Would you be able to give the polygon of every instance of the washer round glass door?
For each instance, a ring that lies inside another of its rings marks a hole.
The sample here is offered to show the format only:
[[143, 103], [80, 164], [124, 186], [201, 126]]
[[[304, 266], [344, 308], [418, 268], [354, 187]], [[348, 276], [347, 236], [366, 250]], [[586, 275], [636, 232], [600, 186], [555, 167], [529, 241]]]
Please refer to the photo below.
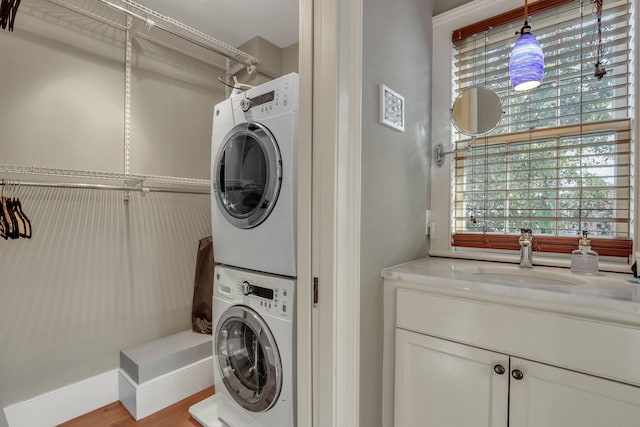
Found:
[[220, 317], [215, 333], [215, 351], [224, 384], [228, 392], [237, 403], [247, 410], [253, 412], [260, 412], [268, 410], [278, 399], [282, 386], [282, 363], [276, 342], [267, 324], [254, 310], [246, 306], [236, 305], [226, 310]]
[[214, 171], [214, 190], [218, 208], [229, 222], [239, 228], [247, 229], [255, 227], [265, 221], [275, 206], [280, 191], [282, 176], [282, 162], [277, 143], [271, 132], [262, 124], [255, 122], [245, 122], [236, 126], [230, 131], [222, 142], [221, 149], [218, 154]]

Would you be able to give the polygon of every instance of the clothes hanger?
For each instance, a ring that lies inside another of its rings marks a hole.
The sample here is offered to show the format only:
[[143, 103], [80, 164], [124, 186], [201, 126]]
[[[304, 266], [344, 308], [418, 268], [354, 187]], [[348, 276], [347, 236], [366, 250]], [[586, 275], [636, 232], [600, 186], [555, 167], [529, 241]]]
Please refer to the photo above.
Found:
[[16, 221], [16, 238], [22, 237], [26, 237], [26, 227], [24, 219], [20, 214], [17, 208], [17, 203], [18, 199], [13, 197], [10, 201], [11, 207], [11, 213], [14, 217]]
[[[31, 238], [32, 233], [31, 230], [32, 230], [31, 223], [29, 219], [23, 211], [19, 197], [14, 198], [14, 206], [15, 212], [20, 216], [23, 225], [23, 229], [20, 234], [20, 237]], [[17, 182], [15, 187], [19, 188], [19, 182]]]
[[7, 226], [4, 216], [3, 210], [1, 208], [1, 202], [2, 198], [0, 198], [0, 237], [1, 237], [6, 240], [8, 239]]
[[15, 239], [19, 238], [18, 223], [14, 213], [13, 212], [13, 206], [10, 198], [6, 198], [5, 202], [7, 211], [10, 221], [13, 226], [13, 227], [9, 236], [10, 238], [15, 240]]
[[0, 5], [0, 28], [5, 29], [7, 28], [7, 24], [9, 23], [9, 18], [12, 7], [13, 0], [2, 0], [2, 3]]
[[1, 189], [0, 192], [0, 236], [6, 240], [8, 239], [9, 235], [9, 226], [3, 209], [5, 197], [4, 196], [4, 189], [5, 183], [4, 178], [0, 184]]
[[[19, 215], [16, 210], [15, 197], [7, 197], [7, 205], [9, 213], [14, 224], [14, 229], [13, 238], [16, 239], [20, 238], [21, 234], [24, 234], [24, 223]], [[10, 183], [10, 192], [16, 193], [17, 185], [17, 181], [13, 181], [15, 182]]]
[[12, 214], [11, 209], [11, 205], [9, 197], [2, 197], [2, 208], [5, 219], [8, 226], [7, 229], [7, 233], [8, 237], [12, 239], [16, 239], [16, 235], [17, 225], [15, 218]]
[[30, 239], [32, 236], [32, 228], [30, 219], [23, 212], [20, 200], [18, 198], [17, 204], [17, 208], [20, 214], [21, 215], [25, 222], [25, 235], [21, 237], [24, 237]]
[[17, 12], [21, 2], [21, 0], [1, 0], [0, 7], [0, 28], [4, 29], [8, 29], [8, 31], [13, 31], [15, 21], [17, 14]]
[[2, 0], [0, 4], [0, 28], [6, 28], [5, 20], [6, 12], [8, 5], [8, 0]]
[[11, 13], [9, 25], [9, 31], [13, 32], [15, 20], [17, 15], [18, 8], [20, 4], [21, 0], [13, 0], [13, 5], [11, 9]]

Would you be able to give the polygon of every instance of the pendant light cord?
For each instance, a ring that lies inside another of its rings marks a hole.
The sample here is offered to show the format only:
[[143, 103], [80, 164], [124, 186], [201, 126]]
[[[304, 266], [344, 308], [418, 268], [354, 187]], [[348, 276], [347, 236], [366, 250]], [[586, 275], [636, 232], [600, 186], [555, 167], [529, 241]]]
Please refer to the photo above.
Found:
[[529, 23], [528, 6], [528, 2], [529, 1], [525, 0], [524, 13], [524, 19], [525, 19], [523, 27], [521, 29], [519, 34], [521, 35], [532, 32], [531, 31], [531, 27]]

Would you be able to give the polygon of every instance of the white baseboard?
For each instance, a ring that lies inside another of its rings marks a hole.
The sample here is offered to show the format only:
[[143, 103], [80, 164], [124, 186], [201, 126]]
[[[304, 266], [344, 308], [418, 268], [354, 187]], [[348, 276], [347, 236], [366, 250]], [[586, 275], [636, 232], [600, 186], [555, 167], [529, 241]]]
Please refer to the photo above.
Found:
[[119, 368], [76, 382], [25, 401], [19, 402], [5, 407], [4, 411], [9, 427], [52, 427], [114, 402], [120, 400], [136, 420], [143, 418], [204, 389], [213, 385], [213, 357], [211, 356], [192, 364], [168, 373], [139, 385], [132, 380]]
[[204, 359], [140, 384], [136, 384], [122, 369], [119, 374], [119, 386], [120, 400], [134, 418], [139, 420], [202, 390], [213, 385], [213, 356]]
[[50, 427], [65, 422], [118, 400], [118, 368], [110, 371], [76, 382], [25, 401], [15, 403], [4, 408], [4, 413], [10, 427]]

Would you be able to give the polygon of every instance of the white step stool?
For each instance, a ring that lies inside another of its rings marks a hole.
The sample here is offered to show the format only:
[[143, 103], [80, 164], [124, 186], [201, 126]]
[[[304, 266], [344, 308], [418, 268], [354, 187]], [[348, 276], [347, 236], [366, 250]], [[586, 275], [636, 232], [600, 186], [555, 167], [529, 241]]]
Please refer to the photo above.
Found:
[[213, 360], [212, 335], [198, 334], [190, 330], [171, 335], [133, 348], [121, 350], [120, 354], [119, 399], [135, 419], [139, 420], [202, 390], [213, 385]]

